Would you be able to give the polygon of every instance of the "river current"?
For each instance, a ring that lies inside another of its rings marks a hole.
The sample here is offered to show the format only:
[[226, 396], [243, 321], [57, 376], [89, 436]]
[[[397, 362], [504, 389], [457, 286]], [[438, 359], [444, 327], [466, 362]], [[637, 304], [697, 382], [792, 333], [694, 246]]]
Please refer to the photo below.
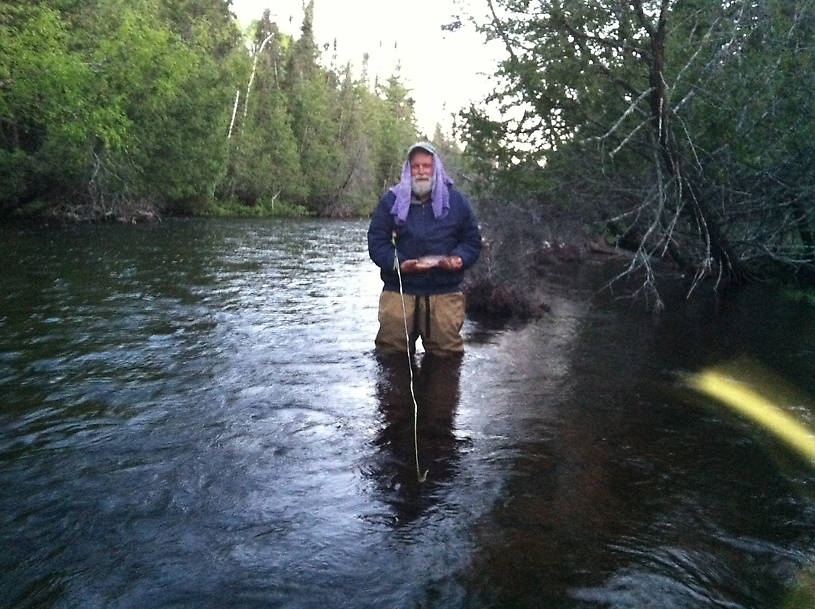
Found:
[[379, 359], [373, 351], [380, 280], [366, 253], [364, 221], [170, 220], [146, 226], [0, 227], [3, 266], [0, 313], [0, 608], [486, 608], [743, 609], [812, 607], [815, 594], [815, 468], [765, 430], [682, 384], [684, 375], [722, 364], [809, 426], [815, 423], [815, 305], [759, 286], [727, 298], [673, 299], [659, 316], [624, 298], [593, 295], [597, 270], [587, 265], [549, 272], [551, 313], [524, 324], [468, 319], [464, 328], [466, 352], [461, 361], [418, 356], [413, 380], [418, 413], [416, 430], [406, 357]]

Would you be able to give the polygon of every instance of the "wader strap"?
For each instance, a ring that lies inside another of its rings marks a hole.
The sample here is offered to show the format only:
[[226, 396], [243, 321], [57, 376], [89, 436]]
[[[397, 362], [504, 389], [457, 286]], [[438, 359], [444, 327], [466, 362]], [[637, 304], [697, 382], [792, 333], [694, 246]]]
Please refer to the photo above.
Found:
[[430, 300], [430, 296], [425, 296], [425, 310], [426, 332], [426, 336], [429, 340], [431, 333], [431, 321]]
[[[420, 296], [414, 296], [413, 336], [417, 336], [421, 334], [421, 327], [419, 322], [420, 304]], [[431, 332], [431, 321], [430, 296], [424, 296], [425, 312], [425, 338], [429, 339]]]
[[412, 333], [414, 337], [420, 335], [420, 330], [418, 316], [419, 318], [419, 303], [420, 299], [419, 296], [414, 296], [414, 306], [413, 325], [413, 329]]

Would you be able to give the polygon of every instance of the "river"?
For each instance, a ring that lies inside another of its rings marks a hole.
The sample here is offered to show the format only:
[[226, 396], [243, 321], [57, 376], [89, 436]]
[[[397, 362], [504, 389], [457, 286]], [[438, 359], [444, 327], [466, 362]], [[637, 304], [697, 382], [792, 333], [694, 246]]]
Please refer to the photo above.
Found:
[[815, 421], [815, 305], [759, 286], [722, 301], [706, 297], [673, 303], [658, 316], [624, 298], [591, 297], [593, 268], [576, 266], [551, 281], [551, 313], [536, 322], [508, 324], [469, 319], [464, 328], [466, 354], [459, 362], [418, 356], [414, 386], [418, 407], [416, 440], [407, 359], [382, 360], [372, 350], [380, 281], [366, 251], [364, 221], [172, 220], [140, 226], [0, 227], [3, 268], [0, 316], [0, 607], [16, 608], [580, 608], [810, 608], [815, 597], [815, 471], [809, 463], [757, 426], [682, 385], [682, 375], [724, 363], [809, 425]]

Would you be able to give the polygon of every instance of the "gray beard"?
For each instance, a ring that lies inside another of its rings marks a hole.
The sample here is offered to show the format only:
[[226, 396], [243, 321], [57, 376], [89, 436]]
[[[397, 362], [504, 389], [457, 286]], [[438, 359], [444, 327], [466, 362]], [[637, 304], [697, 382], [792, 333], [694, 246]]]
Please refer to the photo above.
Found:
[[432, 188], [432, 180], [417, 180], [414, 176], [411, 179], [411, 186], [413, 195], [420, 199], [424, 198], [431, 192]]

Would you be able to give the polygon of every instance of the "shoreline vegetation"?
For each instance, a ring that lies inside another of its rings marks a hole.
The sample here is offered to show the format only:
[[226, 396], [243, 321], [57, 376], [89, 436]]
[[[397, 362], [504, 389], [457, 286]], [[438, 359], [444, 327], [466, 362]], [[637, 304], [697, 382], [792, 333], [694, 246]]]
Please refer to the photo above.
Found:
[[[430, 137], [417, 131], [413, 99], [397, 68], [389, 78], [368, 78], [366, 55], [361, 66], [339, 65], [327, 59], [313, 32], [314, 1], [306, 2], [299, 36], [281, 30], [267, 9], [244, 31], [224, 0], [95, 0], [82, 4], [45, 0], [30, 5], [0, 5], [0, 219], [40, 214], [67, 221], [146, 221], [165, 216], [248, 215], [351, 217], [368, 213], [383, 184], [397, 182], [405, 152], [412, 142]], [[448, 139], [439, 127], [434, 137], [443, 148]]]
[[396, 68], [389, 78], [369, 77], [367, 54], [358, 66], [338, 64], [330, 46], [313, 37], [314, 1], [305, 2], [299, 35], [282, 31], [267, 10], [244, 31], [224, 0], [94, 0], [84, 3], [45, 0], [35, 3], [0, 3], [0, 220], [38, 216], [54, 222], [147, 222], [175, 216], [366, 218], [387, 186], [398, 182], [406, 149], [417, 140], [430, 140], [442, 154], [448, 173], [473, 202], [488, 242], [475, 293], [489, 310], [534, 317], [542, 307], [533, 294], [547, 265], [572, 264], [597, 255], [590, 243], [627, 256], [617, 283], [657, 311], [667, 306], [660, 287], [675, 274], [687, 282], [686, 296], [759, 282], [815, 286], [815, 171], [815, 95], [815, 3], [801, 0], [767, 5], [743, 0], [724, 3], [636, 3], [622, 10], [616, 0], [543, 0], [518, 12], [518, 2], [491, 0], [492, 17], [463, 14], [443, 29], [471, 26], [504, 48], [489, 98], [455, 113], [452, 132], [418, 133], [412, 94]]
[[[587, 267], [606, 267], [595, 284], [598, 292], [609, 288], [615, 277], [632, 285], [631, 292], [636, 290], [638, 280], [625, 272], [635, 259], [637, 252], [606, 243], [603, 236], [588, 237], [571, 232], [568, 241], [528, 238], [524, 241], [495, 236], [499, 232], [486, 225], [484, 247], [481, 258], [467, 274], [462, 288], [467, 298], [468, 314], [478, 319], [496, 322], [522, 322], [538, 319], [552, 313], [548, 296], [552, 283], [569, 283], [569, 276]], [[88, 206], [78, 206], [70, 209], [48, 208], [46, 213], [32, 213], [14, 216], [13, 220], [25, 223], [70, 225], [95, 223], [104, 224], [116, 223], [133, 225], [160, 222], [169, 218], [281, 218], [296, 219], [316, 216], [306, 208], [277, 201], [249, 206], [237, 201], [214, 203], [195, 214], [163, 214], [154, 204], [133, 202], [101, 212]], [[769, 279], [785, 289], [792, 300], [802, 300], [815, 304], [815, 292], [810, 284], [779, 276]], [[680, 270], [669, 261], [653, 261], [662, 268], [660, 277], [672, 276], [673, 283], [687, 285], [687, 281], [679, 280]], [[551, 230], [540, 230], [532, 235], [552, 234]], [[366, 216], [354, 215], [346, 218], [364, 220]]]
[[182, 213], [177, 209], [168, 214], [162, 206], [149, 202], [126, 202], [103, 208], [89, 203], [68, 205], [53, 204], [35, 202], [24, 209], [8, 216], [6, 221], [39, 222], [52, 222], [60, 224], [101, 224], [105, 223], [138, 224], [158, 222], [171, 217], [266, 217], [299, 218], [314, 216], [315, 214], [302, 205], [290, 204], [278, 201], [269, 203], [259, 202], [250, 206], [236, 200], [229, 201], [215, 201], [202, 205], [196, 205], [194, 212]]

